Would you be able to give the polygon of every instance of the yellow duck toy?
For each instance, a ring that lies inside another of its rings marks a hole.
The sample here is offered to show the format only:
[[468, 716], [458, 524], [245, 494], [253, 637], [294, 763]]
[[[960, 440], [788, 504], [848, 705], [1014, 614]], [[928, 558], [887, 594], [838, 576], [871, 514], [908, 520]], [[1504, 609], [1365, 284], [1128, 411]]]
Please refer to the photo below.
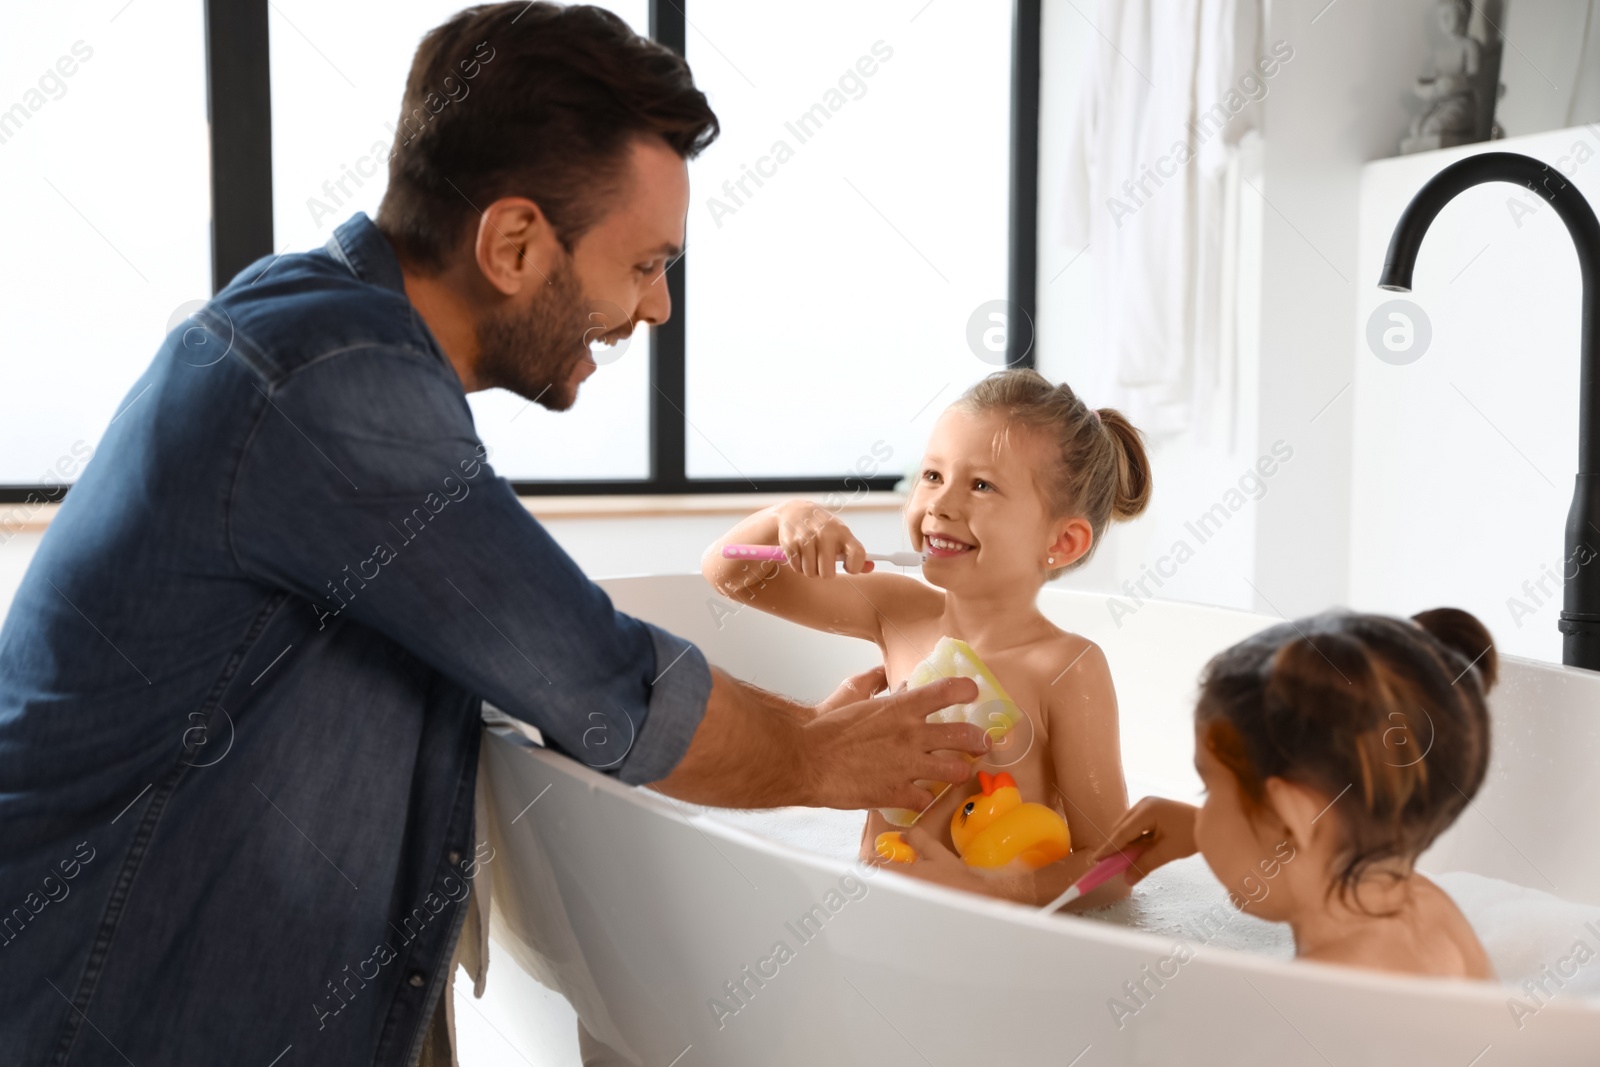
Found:
[[[951, 818], [951, 836], [957, 852], [968, 866], [993, 870], [1018, 862], [1031, 871], [1065, 857], [1070, 853], [1070, 835], [1066, 822], [1057, 812], [1042, 804], [1023, 801], [1012, 777], [1005, 772], [994, 775], [979, 771], [981, 793], [970, 796]], [[909, 863], [916, 859], [916, 853], [897, 831], [886, 831], [875, 840], [875, 851], [888, 862]]]

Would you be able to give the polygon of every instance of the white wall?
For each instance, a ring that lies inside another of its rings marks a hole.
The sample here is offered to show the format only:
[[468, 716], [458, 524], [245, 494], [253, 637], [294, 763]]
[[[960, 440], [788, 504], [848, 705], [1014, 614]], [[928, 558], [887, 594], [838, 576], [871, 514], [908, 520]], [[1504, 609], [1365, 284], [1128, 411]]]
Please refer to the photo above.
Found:
[[[1341, 0], [1333, 4], [1271, 1], [1262, 47], [1286, 41], [1295, 53], [1271, 81], [1263, 105], [1264, 151], [1243, 195], [1243, 257], [1254, 255], [1255, 280], [1244, 279], [1240, 356], [1230, 424], [1204, 441], [1194, 433], [1154, 443], [1156, 494], [1147, 516], [1112, 531], [1094, 562], [1066, 581], [1079, 587], [1124, 593], [1181, 539], [1196, 551], [1159, 590], [1159, 595], [1299, 615], [1346, 603], [1361, 609], [1409, 612], [1447, 601], [1499, 614], [1508, 650], [1559, 658], [1553, 631], [1530, 643], [1509, 622], [1504, 599], [1541, 573], [1540, 553], [1558, 563], [1560, 522], [1535, 517], [1523, 492], [1495, 509], [1507, 519], [1459, 516], [1453, 503], [1483, 499], [1460, 484], [1473, 468], [1472, 454], [1452, 446], [1427, 460], [1432, 469], [1450, 468], [1445, 494], [1384, 451], [1396, 447], [1424, 462], [1433, 423], [1457, 418], [1463, 405], [1453, 390], [1408, 390], [1404, 420], [1370, 389], [1369, 377], [1407, 369], [1378, 365], [1359, 342], [1357, 329], [1382, 295], [1373, 287], [1382, 245], [1372, 249], [1362, 211], [1362, 178], [1368, 162], [1391, 157], [1419, 106], [1410, 90], [1436, 36], [1433, 0]], [[1046, 0], [1041, 155], [1039, 366], [1054, 379], [1089, 380], [1096, 355], [1085, 342], [1093, 252], [1065, 246], [1059, 238], [1066, 136], [1092, 27], [1094, 4]], [[1186, 524], [1224, 497], [1250, 465], [1281, 441], [1294, 452], [1251, 503], [1202, 546]], [[1447, 154], [1432, 153], [1392, 163], [1386, 223]], [[1570, 397], [1575, 371], [1529, 363], [1524, 411], [1550, 414], [1533, 396]], [[1488, 337], [1480, 325], [1494, 290], [1472, 291], [1463, 281], [1458, 297], [1439, 311], [1456, 319], [1461, 338]], [[1565, 504], [1571, 448], [1559, 442], [1574, 421], [1562, 409], [1544, 429], [1562, 463], [1545, 462], [1560, 494], [1535, 477], [1538, 489]], [[1540, 309], [1576, 331], [1575, 303], [1557, 279]], [[1469, 542], [1517, 562], [1495, 578], [1465, 558]], [[1497, 532], [1472, 543], [1461, 530], [1488, 521]], [[1577, 342], [1552, 336], [1550, 347], [1575, 360]], [[1375, 433], [1368, 410], [1383, 410], [1388, 430]], [[1411, 506], [1397, 512], [1393, 498], [1408, 492]], [[1550, 145], [1568, 149], [1572, 138], [1556, 137]], [[1542, 530], [1529, 542], [1514, 530]]]
[[[1249, 608], [1252, 594], [1243, 577], [1252, 572], [1255, 553], [1254, 501], [1245, 505], [1221, 531], [1201, 542], [1185, 526], [1221, 500], [1256, 459], [1256, 304], [1260, 210], [1246, 203], [1242, 246], [1246, 249], [1241, 308], [1241, 356], [1211, 434], [1188, 433], [1149, 441], [1155, 489], [1147, 514], [1129, 523], [1112, 526], [1089, 564], [1059, 580], [1072, 588], [1120, 593], [1131, 612], [1107, 618], [1107, 626], [1129, 625], [1135, 620], [1137, 604], [1154, 594], [1167, 598]], [[1111, 401], [1093, 393], [1098, 355], [1088, 343], [1094, 251], [1069, 244], [1062, 239], [1068, 138], [1092, 44], [1097, 40], [1094, 5], [1073, 0], [1046, 0], [1043, 7], [1040, 161], [1038, 323], [1037, 366], [1050, 379], [1069, 382], [1097, 407]], [[1195, 554], [1179, 565], [1172, 549], [1179, 540], [1188, 544]], [[1158, 567], [1170, 576], [1151, 576]]]
[[16, 589], [42, 537], [42, 530], [31, 529], [16, 533], [0, 544], [0, 621], [8, 611]]
[[1498, 183], [1467, 190], [1440, 213], [1423, 243], [1409, 300], [1421, 307], [1432, 323], [1432, 345], [1414, 364], [1392, 365], [1375, 358], [1363, 337], [1369, 313], [1396, 295], [1374, 287], [1394, 223], [1414, 192], [1440, 169], [1460, 158], [1486, 150], [1522, 152], [1561, 168], [1594, 205], [1600, 198], [1600, 130], [1581, 127], [1375, 163], [1366, 170], [1360, 217], [1360, 300], [1346, 329], [1356, 374], [1350, 400], [1354, 423], [1350, 598], [1363, 607], [1407, 613], [1442, 604], [1465, 607], [1486, 622], [1503, 651], [1559, 662], [1560, 583], [1549, 576], [1562, 568], [1565, 520], [1576, 472], [1581, 283], [1575, 253], [1565, 227], [1551, 208], [1520, 187]]
[[1262, 449], [1281, 438], [1294, 446], [1295, 460], [1258, 508], [1254, 582], [1261, 592], [1256, 608], [1296, 616], [1349, 600], [1351, 446], [1353, 432], [1351, 327], [1359, 296], [1357, 226], [1361, 169], [1365, 162], [1394, 154], [1414, 110], [1410, 86], [1425, 65], [1434, 18], [1434, 0], [1341, 0], [1337, 3], [1275, 2], [1270, 8], [1267, 40], [1289, 42], [1296, 54], [1272, 83], [1265, 105], [1266, 166], [1258, 193], [1265, 203], [1260, 330], [1259, 442]]
[[1545, 576], [1562, 565], [1562, 531], [1575, 468], [1579, 285], [1570, 240], [1550, 209], [1515, 219], [1506, 201], [1526, 202], [1509, 186], [1480, 187], [1447, 208], [1431, 231], [1418, 265], [1415, 298], [1432, 316], [1434, 350], [1415, 365], [1394, 367], [1376, 360], [1364, 341], [1367, 316], [1391, 295], [1374, 287], [1392, 226], [1411, 195], [1439, 169], [1463, 155], [1489, 150], [1518, 150], [1566, 167], [1591, 200], [1600, 200], [1600, 165], [1575, 166], [1575, 144], [1600, 152], [1600, 134], [1577, 129], [1394, 159], [1396, 144], [1417, 108], [1409, 91], [1434, 35], [1431, 0], [1341, 0], [1336, 5], [1273, 3], [1269, 38], [1291, 40], [1297, 53], [1268, 96], [1261, 330], [1260, 441], [1295, 440], [1295, 470], [1259, 507], [1255, 580], [1265, 598], [1257, 606], [1294, 615], [1334, 604], [1406, 614], [1441, 604], [1460, 605], [1481, 616], [1506, 652], [1559, 661], [1557, 586]]
[[[560, 545], [592, 579], [633, 574], [698, 573], [702, 551], [741, 519], [767, 502], [767, 498], [733, 498], [719, 510], [662, 502], [658, 511], [647, 516], [628, 510], [609, 516], [597, 513], [608, 504], [579, 498], [533, 499], [530, 508]], [[845, 505], [840, 514], [871, 551], [896, 551], [910, 547], [900, 512], [901, 497], [875, 492]], [[44, 531], [28, 528], [6, 539], [0, 532], [0, 619], [4, 616]], [[40, 522], [49, 517], [46, 511], [33, 517]], [[646, 497], [641, 507], [655, 506]], [[676, 506], [682, 513], [669, 513]]]

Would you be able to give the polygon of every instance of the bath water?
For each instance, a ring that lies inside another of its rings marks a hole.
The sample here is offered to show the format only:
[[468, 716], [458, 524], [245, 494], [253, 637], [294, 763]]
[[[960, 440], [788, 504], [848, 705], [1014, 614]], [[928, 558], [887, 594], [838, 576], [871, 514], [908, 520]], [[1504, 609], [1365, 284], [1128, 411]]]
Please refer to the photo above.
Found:
[[[1451, 896], [1476, 931], [1501, 981], [1529, 1016], [1553, 998], [1600, 997], [1600, 905], [1576, 904], [1545, 891], [1471, 873], [1427, 871], [1428, 876]], [[1290, 928], [1239, 912], [1200, 856], [1192, 856], [1151, 872], [1124, 901], [1080, 915], [1084, 918], [1128, 926], [1195, 949], [1219, 948], [1251, 952], [1287, 960], [1294, 956]], [[848, 863], [857, 860], [864, 813], [826, 809], [787, 808], [762, 811], [696, 809], [749, 832]], [[1264, 871], [1252, 896], [1272, 891], [1272, 879]]]

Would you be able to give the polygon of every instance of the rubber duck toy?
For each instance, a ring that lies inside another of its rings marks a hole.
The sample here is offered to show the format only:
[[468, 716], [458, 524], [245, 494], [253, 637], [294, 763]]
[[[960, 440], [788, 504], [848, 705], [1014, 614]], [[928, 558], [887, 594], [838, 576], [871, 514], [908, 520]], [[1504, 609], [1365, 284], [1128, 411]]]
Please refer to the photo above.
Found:
[[[979, 779], [983, 792], [970, 796], [951, 818], [951, 835], [956, 851], [969, 867], [993, 870], [1017, 863], [1030, 870], [1040, 868], [1070, 854], [1070, 834], [1065, 820], [1055, 811], [1042, 804], [1022, 801], [1020, 791], [1008, 772], [991, 775], [980, 770]], [[875, 839], [875, 851], [888, 862], [908, 863], [916, 860], [916, 853], [899, 832], [887, 831]]]

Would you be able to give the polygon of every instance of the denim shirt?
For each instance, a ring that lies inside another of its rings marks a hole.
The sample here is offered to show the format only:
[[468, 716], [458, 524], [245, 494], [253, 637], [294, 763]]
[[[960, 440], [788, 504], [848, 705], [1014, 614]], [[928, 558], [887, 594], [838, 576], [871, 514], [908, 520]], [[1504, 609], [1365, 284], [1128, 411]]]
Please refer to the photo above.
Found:
[[695, 646], [616, 610], [491, 470], [458, 377], [405, 295], [398, 259], [374, 224], [360, 213], [339, 227], [324, 249], [254, 263], [168, 338], [114, 415], [97, 452], [42, 539], [0, 633], [0, 1055], [4, 1064], [414, 1064], [436, 1000], [452, 988], [448, 965], [475, 875], [494, 855], [471, 836], [482, 702], [536, 726], [549, 746], [635, 785], [667, 776], [686, 750], [710, 694], [710, 668]]

